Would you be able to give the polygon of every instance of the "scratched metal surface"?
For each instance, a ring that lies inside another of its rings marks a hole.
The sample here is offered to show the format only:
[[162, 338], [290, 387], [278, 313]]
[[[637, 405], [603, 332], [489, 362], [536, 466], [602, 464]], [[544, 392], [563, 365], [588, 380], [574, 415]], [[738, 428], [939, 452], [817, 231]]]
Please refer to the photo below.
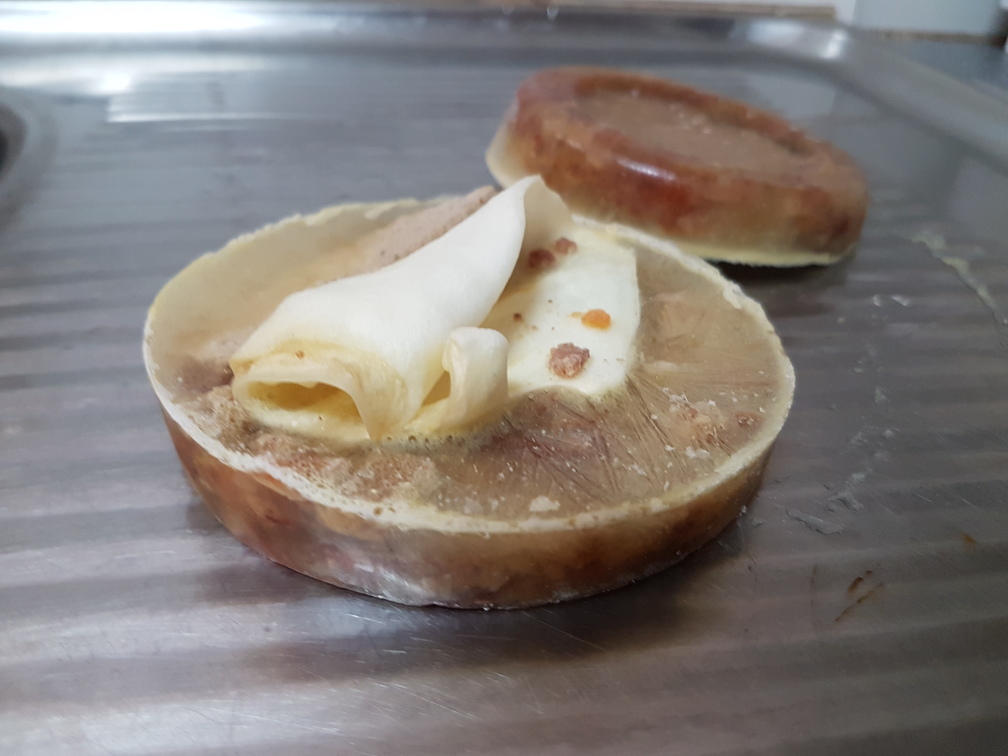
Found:
[[[17, 104], [30, 127], [4, 180], [0, 248], [0, 754], [592, 754], [1003, 753], [1008, 737], [1008, 181], [1008, 107], [840, 30], [788, 21], [743, 22], [578, 14], [390, 16], [341, 12], [324, 5], [190, 5], [189, 11], [104, 19], [63, 4], [0, 4], [0, 101]], [[163, 281], [197, 255], [267, 221], [334, 202], [462, 191], [487, 180], [481, 153], [517, 82], [538, 67], [567, 62], [618, 64], [671, 76], [772, 108], [850, 151], [866, 170], [874, 198], [859, 255], [836, 268], [766, 274], [729, 270], [766, 307], [797, 367], [797, 399], [758, 498], [736, 524], [678, 568], [610, 595], [532, 611], [486, 613], [407, 608], [342, 592], [265, 562], [235, 542], [198, 503], [183, 479], [142, 371], [139, 343], [145, 308]]]

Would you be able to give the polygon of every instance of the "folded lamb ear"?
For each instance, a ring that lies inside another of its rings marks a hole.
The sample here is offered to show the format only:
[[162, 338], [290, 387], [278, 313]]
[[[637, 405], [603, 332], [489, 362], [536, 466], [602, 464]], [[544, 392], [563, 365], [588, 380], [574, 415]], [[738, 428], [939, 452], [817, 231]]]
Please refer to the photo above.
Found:
[[[492, 198], [479, 210], [418, 251], [379, 270], [345, 278], [290, 295], [231, 357], [234, 396], [251, 414], [265, 424], [286, 427], [296, 432], [321, 431], [341, 419], [327, 417], [330, 412], [346, 413], [348, 396], [371, 438], [381, 438], [403, 429], [419, 412], [423, 402], [443, 372], [442, 358], [450, 335], [457, 329], [483, 323], [507, 284], [524, 243], [539, 244], [569, 222], [570, 216], [561, 200], [536, 177], [528, 177]], [[452, 417], [482, 412], [471, 394], [459, 395]], [[527, 227], [534, 238], [525, 240]]]
[[485, 328], [464, 327], [453, 331], [446, 342], [442, 358], [443, 368], [451, 375], [450, 393], [445, 402], [439, 425], [441, 430], [450, 430], [469, 424], [502, 407], [508, 399], [508, 341], [499, 331]]

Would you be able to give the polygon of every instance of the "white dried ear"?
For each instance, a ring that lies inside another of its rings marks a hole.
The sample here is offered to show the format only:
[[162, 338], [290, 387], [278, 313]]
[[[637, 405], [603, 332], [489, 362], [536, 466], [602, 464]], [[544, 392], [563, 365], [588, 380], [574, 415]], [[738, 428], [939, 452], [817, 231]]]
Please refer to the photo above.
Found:
[[467, 425], [501, 408], [508, 399], [508, 340], [498, 331], [485, 328], [464, 327], [453, 331], [445, 345], [441, 363], [451, 378], [450, 391], [439, 423], [441, 430], [450, 430]]
[[268, 424], [308, 433], [332, 421], [326, 413], [346, 406], [343, 395], [349, 396], [371, 439], [384, 437], [403, 429], [418, 413], [427, 395], [443, 373], [442, 357], [449, 335], [457, 328], [482, 324], [509, 281], [529, 226], [537, 240], [570, 222], [565, 205], [535, 177], [529, 177], [491, 199], [482, 208], [415, 253], [375, 271], [334, 281], [290, 295], [232, 356], [234, 395], [253, 416]]

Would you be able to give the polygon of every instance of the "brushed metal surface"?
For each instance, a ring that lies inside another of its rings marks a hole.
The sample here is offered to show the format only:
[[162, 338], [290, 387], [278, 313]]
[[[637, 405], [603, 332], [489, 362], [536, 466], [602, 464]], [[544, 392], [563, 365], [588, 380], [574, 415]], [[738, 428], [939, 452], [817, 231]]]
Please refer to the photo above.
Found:
[[[1008, 736], [1008, 194], [1006, 105], [898, 57], [865, 37], [799, 22], [680, 19], [598, 14], [388, 14], [342, 11], [320, 4], [180, 4], [153, 29], [131, 15], [111, 34], [65, 3], [0, 3], [0, 82], [55, 124], [55, 141], [31, 191], [0, 224], [0, 754], [590, 754], [1003, 753]], [[767, 308], [797, 368], [797, 398], [759, 496], [736, 524], [678, 568], [609, 595], [543, 609], [487, 613], [407, 608], [343, 592], [266, 563], [234, 541], [195, 499], [182, 476], [142, 370], [139, 345], [145, 308], [166, 279], [200, 253], [263, 223], [335, 202], [464, 191], [488, 180], [481, 155], [518, 81], [538, 67], [569, 62], [615, 64], [663, 74], [774, 109], [851, 152], [868, 174], [873, 199], [860, 253], [837, 268], [777, 272], [726, 269]]]

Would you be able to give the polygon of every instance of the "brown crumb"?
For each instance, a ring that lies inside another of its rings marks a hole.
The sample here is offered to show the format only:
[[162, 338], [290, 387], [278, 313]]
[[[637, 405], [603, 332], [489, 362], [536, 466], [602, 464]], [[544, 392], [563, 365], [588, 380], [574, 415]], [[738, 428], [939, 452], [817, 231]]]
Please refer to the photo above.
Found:
[[847, 589], [847, 593], [854, 593], [861, 585], [864, 581], [872, 575], [872, 570], [867, 570], [864, 574], [854, 578]]
[[522, 313], [516, 311], [513, 315], [513, 320], [517, 322], [518, 321], [522, 321], [523, 317]]
[[537, 248], [530, 251], [528, 261], [529, 268], [537, 269], [551, 265], [555, 262], [555, 255], [547, 249]]
[[570, 342], [566, 342], [552, 348], [550, 353], [549, 368], [557, 377], [572, 378], [578, 375], [582, 371], [590, 356], [589, 350], [577, 346]]
[[565, 237], [561, 237], [554, 243], [554, 247], [559, 254], [567, 254], [577, 250], [577, 244], [571, 240]]
[[581, 316], [581, 323], [587, 327], [604, 330], [609, 328], [611, 324], [611, 316], [605, 310], [599, 309], [591, 309]]
[[834, 623], [838, 623], [850, 615], [853, 610], [872, 597], [878, 595], [880, 591], [884, 588], [884, 583], [880, 582], [855, 600], [849, 605], [834, 619]]
[[298, 349], [295, 353], [295, 357], [299, 359], [304, 359], [305, 355], [304, 351]]

